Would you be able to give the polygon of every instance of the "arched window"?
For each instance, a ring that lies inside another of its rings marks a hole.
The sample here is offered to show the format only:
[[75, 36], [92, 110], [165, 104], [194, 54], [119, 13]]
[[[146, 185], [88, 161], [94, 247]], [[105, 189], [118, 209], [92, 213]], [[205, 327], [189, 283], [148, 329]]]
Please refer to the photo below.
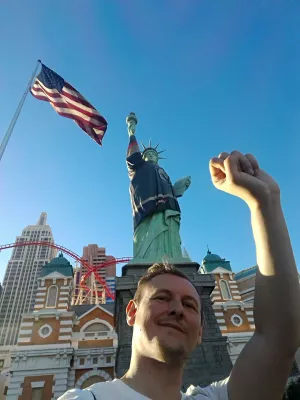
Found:
[[57, 297], [58, 290], [57, 286], [50, 286], [48, 290], [48, 292], [46, 304], [46, 308], [54, 308], [56, 307]]
[[102, 323], [98, 322], [90, 325], [84, 330], [84, 337], [87, 338], [91, 338], [106, 337], [109, 331], [110, 331], [109, 327]]
[[223, 280], [220, 280], [219, 283], [220, 288], [222, 296], [224, 300], [231, 300], [232, 298], [229, 287], [227, 281]]
[[96, 383], [103, 382], [105, 382], [105, 379], [100, 376], [93, 376], [89, 377], [86, 381], [85, 380], [81, 387], [83, 389], [84, 389]]

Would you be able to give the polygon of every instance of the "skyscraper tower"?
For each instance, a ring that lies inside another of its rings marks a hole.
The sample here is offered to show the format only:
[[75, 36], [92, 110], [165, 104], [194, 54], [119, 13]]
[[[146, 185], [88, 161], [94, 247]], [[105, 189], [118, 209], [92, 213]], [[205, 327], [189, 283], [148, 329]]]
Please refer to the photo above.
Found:
[[[50, 261], [56, 254], [56, 250], [50, 247], [40, 245], [38, 246], [25, 246], [15, 247], [8, 263], [3, 282], [3, 291], [0, 300], [0, 346], [12, 345], [16, 344], [22, 315], [24, 313], [29, 312], [33, 309], [37, 287], [37, 281], [43, 265]], [[36, 225], [27, 226], [23, 231], [21, 235], [16, 238], [16, 242], [47, 242], [54, 243], [52, 232], [50, 227], [47, 223], [47, 214], [42, 212]]]

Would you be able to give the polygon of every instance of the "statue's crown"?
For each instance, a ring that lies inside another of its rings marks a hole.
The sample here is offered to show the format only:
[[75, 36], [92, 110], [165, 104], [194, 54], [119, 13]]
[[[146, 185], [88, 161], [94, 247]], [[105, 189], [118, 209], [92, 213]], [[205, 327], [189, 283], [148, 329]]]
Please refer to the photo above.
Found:
[[158, 157], [158, 159], [165, 159], [164, 157], [160, 157], [160, 154], [164, 152], [166, 150], [158, 151], [159, 142], [156, 146], [152, 147], [151, 140], [150, 138], [149, 142], [149, 146], [148, 147], [146, 146], [142, 143], [143, 149], [144, 149], [142, 153], [143, 157], [145, 153], [150, 150], [156, 152], [156, 153]]

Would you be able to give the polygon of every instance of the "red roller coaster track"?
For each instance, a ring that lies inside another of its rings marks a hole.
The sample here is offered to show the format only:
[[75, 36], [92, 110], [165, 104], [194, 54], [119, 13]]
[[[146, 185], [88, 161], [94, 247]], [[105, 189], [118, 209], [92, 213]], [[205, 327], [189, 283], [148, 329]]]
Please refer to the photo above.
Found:
[[106, 294], [109, 298], [114, 299], [115, 297], [111, 291], [106, 284], [105, 280], [97, 273], [98, 270], [114, 264], [120, 263], [124, 263], [128, 262], [132, 259], [128, 257], [124, 258], [117, 258], [95, 266], [91, 265], [75, 253], [68, 249], [63, 246], [57, 244], [41, 241], [34, 241], [30, 242], [17, 242], [9, 244], [4, 245], [0, 245], [0, 252], [3, 250], [16, 247], [29, 246], [45, 246], [57, 249], [62, 251], [67, 254], [72, 258], [79, 262], [82, 266], [86, 268], [88, 272], [83, 275], [80, 282], [80, 287], [88, 291], [92, 290], [86, 285], [87, 278], [93, 273], [97, 282], [101, 284]]

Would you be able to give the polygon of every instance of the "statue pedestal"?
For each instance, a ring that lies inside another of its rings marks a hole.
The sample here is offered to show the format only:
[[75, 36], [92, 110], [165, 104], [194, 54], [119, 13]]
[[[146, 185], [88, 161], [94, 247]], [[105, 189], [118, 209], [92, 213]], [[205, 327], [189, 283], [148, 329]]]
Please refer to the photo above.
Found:
[[[198, 274], [199, 264], [194, 262], [188, 262], [175, 264], [176, 268], [182, 270], [191, 280], [201, 295], [202, 302], [204, 309], [204, 330], [201, 345], [197, 346], [187, 362], [183, 378], [183, 391], [191, 384], [204, 386], [227, 377], [230, 373], [232, 366], [226, 343], [227, 338], [222, 336], [211, 304], [210, 295], [215, 286], [215, 281], [212, 275], [208, 274]], [[135, 264], [131, 263], [124, 266], [122, 270], [122, 277], [116, 277], [116, 292], [115, 311], [116, 331], [118, 335], [118, 344], [116, 364], [115, 368], [117, 377], [121, 377], [129, 368], [131, 353], [132, 328], [127, 325], [126, 318], [126, 307], [128, 303], [134, 296], [139, 278], [147, 271], [151, 264]]]

